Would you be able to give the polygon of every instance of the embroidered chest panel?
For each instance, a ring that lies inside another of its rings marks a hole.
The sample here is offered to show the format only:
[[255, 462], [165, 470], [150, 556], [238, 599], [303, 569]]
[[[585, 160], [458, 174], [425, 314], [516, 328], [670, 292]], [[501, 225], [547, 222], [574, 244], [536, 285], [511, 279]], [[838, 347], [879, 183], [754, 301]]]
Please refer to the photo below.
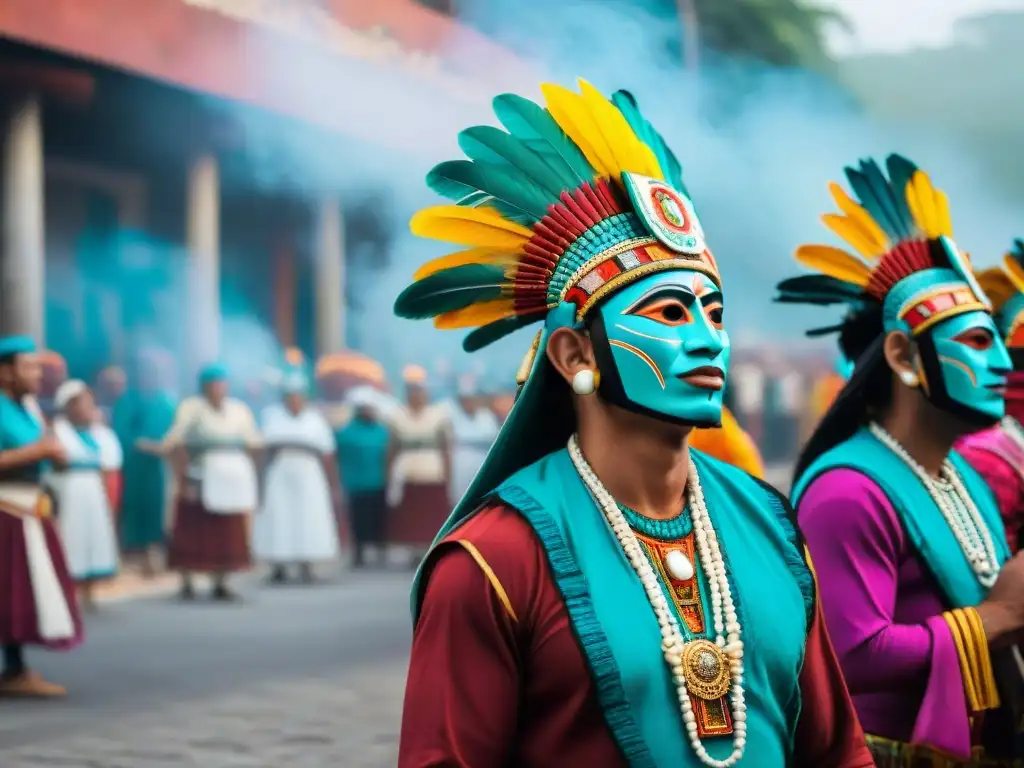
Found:
[[[633, 529], [635, 534], [649, 560], [670, 594], [678, 617], [685, 623], [685, 627], [692, 636], [708, 636], [713, 634], [713, 627], [708, 626], [709, 617], [703, 601], [700, 586], [700, 563], [695, 551], [695, 539], [692, 531], [683, 537], [669, 541], [657, 539], [640, 533]], [[693, 705], [699, 735], [703, 738], [731, 735], [734, 730], [726, 696], [715, 699], [702, 699], [691, 692], [690, 697]], [[672, 577], [665, 566], [666, 556], [673, 550], [680, 550], [693, 565], [693, 577], [683, 580]]]
[[[700, 565], [695, 553], [695, 543], [693, 532], [676, 541], [662, 541], [636, 532], [636, 536], [663, 583], [668, 587], [678, 615], [692, 634], [699, 635], [706, 632], [706, 622], [699, 584]], [[673, 579], [665, 568], [665, 557], [672, 550], [680, 550], [694, 566], [694, 576], [686, 580]]]

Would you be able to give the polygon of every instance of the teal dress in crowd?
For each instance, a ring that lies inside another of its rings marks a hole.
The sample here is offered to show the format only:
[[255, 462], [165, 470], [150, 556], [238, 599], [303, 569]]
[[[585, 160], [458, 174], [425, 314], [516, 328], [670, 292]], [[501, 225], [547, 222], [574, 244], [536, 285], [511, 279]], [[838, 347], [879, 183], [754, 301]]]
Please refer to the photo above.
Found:
[[390, 433], [387, 427], [380, 422], [354, 418], [347, 424], [336, 431], [337, 457], [342, 486], [348, 494], [383, 492], [387, 484], [386, 470], [387, 452], [390, 439]]
[[168, 478], [164, 460], [160, 457], [139, 451], [134, 447], [137, 440], [143, 439], [157, 441], [162, 439], [173, 423], [176, 404], [166, 392], [142, 393], [132, 392], [125, 395], [114, 407], [113, 427], [124, 449], [124, 485], [121, 517], [122, 547], [128, 551], [143, 549], [164, 542], [164, 519]]

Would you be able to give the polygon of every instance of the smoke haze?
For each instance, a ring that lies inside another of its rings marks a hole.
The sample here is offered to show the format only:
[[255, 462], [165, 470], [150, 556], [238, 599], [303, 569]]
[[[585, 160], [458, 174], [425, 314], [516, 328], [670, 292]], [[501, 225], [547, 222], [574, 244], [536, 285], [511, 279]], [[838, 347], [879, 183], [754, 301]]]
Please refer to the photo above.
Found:
[[429, 322], [402, 321], [391, 316], [391, 304], [420, 262], [445, 252], [443, 244], [420, 241], [408, 234], [407, 219], [418, 207], [438, 202], [422, 181], [432, 164], [459, 157], [455, 133], [471, 124], [494, 124], [488, 97], [508, 89], [539, 100], [538, 77], [570, 85], [582, 76], [607, 94], [622, 87], [633, 91], [647, 117], [662, 132], [678, 156], [726, 285], [726, 319], [735, 342], [796, 341], [805, 328], [825, 323], [810, 312], [771, 304], [774, 283], [799, 271], [790, 254], [803, 241], [833, 242], [817, 218], [832, 207], [825, 185], [858, 158], [901, 152], [917, 162], [949, 196], [959, 244], [983, 266], [994, 262], [1017, 230], [1015, 202], [992, 195], [972, 160], [934, 124], [883, 125], [872, 120], [826, 77], [809, 71], [775, 69], [702, 52], [700, 80], [682, 71], [677, 54], [678, 23], [633, 5], [582, 0], [554, 2], [478, 0], [467, 8], [470, 18], [500, 43], [524, 53], [528, 65], [471, 59], [478, 46], [474, 36], [446, 41], [450, 55], [477, 78], [473, 88], [435, 88], [407, 75], [368, 73], [355, 62], [345, 82], [324, 82], [318, 54], [275, 61], [258, 30], [252, 33], [253, 63], [268, 88], [287, 89], [318, 109], [326, 125], [340, 112], [357, 113], [366, 129], [361, 139], [334, 138], [310, 142], [308, 133], [244, 107], [232, 116], [244, 136], [242, 156], [264, 189], [308, 196], [311, 201], [324, 192], [340, 193], [349, 204], [370, 196], [382, 201], [382, 217], [392, 236], [385, 253], [369, 253], [348, 267], [349, 293], [361, 299], [348, 315], [349, 344], [380, 359], [394, 376], [405, 362], [433, 365], [442, 358], [456, 371], [487, 369], [493, 382], [508, 383], [535, 329], [522, 331], [471, 358], [460, 351], [463, 333], [435, 331]]

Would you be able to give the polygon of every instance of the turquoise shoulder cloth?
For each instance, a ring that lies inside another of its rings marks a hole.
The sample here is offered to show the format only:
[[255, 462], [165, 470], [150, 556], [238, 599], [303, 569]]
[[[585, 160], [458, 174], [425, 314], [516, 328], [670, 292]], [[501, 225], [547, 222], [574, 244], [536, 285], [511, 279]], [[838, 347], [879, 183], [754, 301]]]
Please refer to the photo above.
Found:
[[[660, 629], [641, 584], [604, 518], [563, 448], [516, 473], [499, 487], [495, 494], [529, 520], [547, 552], [550, 566], [596, 683], [597, 691], [609, 728], [632, 768], [675, 768], [701, 765], [691, 749], [683, 724], [674, 686], [662, 655]], [[743, 472], [695, 451], [694, 456], [706, 501], [726, 559], [743, 630], [748, 731], [747, 755], [758, 755], [759, 765], [787, 765], [800, 708], [799, 680], [810, 616], [814, 603], [813, 582], [787, 502], [781, 495]], [[715, 758], [724, 759], [732, 750], [732, 737], [706, 738], [705, 746]]]
[[[860, 472], [877, 485], [893, 505], [912, 543], [939, 584], [950, 608], [973, 606], [982, 601], [987, 591], [979, 582], [948, 524], [922, 482], [907, 464], [865, 427], [848, 440], [825, 452], [812, 463], [795, 484], [791, 497], [798, 510], [800, 497], [817, 477], [831, 470], [845, 468]], [[991, 491], [977, 472], [955, 451], [950, 453], [950, 460], [980, 512], [992, 536], [1000, 562], [1005, 562], [1010, 555], [997, 503]]]

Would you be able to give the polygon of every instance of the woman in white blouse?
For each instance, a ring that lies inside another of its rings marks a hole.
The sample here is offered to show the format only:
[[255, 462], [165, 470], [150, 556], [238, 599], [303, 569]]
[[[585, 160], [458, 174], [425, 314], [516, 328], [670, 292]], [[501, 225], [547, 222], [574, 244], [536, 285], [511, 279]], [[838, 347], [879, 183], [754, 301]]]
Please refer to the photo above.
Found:
[[164, 439], [162, 449], [173, 456], [176, 495], [168, 554], [168, 567], [182, 574], [181, 598], [188, 600], [195, 598], [192, 576], [196, 572], [212, 574], [214, 581], [212, 597], [217, 600], [234, 600], [237, 596], [227, 587], [228, 574], [249, 569], [252, 564], [250, 544], [250, 516], [258, 506], [258, 483], [255, 454], [262, 442], [252, 411], [243, 402], [227, 396], [227, 369], [218, 363], [205, 366], [200, 375], [201, 395], [187, 399], [179, 405], [173, 426]]

